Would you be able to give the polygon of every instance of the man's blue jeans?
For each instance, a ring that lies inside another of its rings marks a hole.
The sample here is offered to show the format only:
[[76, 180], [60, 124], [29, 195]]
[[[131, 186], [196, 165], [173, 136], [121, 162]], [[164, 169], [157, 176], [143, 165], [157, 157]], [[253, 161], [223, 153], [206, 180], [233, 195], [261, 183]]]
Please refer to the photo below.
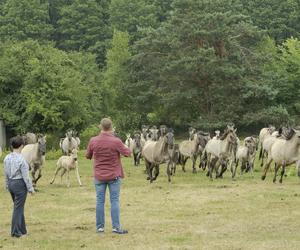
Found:
[[108, 185], [110, 195], [111, 209], [111, 213], [112, 227], [118, 229], [120, 228], [120, 216], [119, 195], [120, 193], [121, 179], [119, 178], [116, 179], [111, 181], [103, 181], [95, 180], [96, 198], [96, 227], [97, 231], [100, 228], [104, 228], [105, 224], [105, 216], [104, 209], [105, 199], [106, 189]]

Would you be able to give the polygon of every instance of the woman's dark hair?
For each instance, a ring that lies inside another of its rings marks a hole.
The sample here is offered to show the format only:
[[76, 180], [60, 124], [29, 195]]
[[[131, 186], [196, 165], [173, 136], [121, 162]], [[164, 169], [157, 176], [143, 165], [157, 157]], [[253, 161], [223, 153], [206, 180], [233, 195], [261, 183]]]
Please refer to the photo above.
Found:
[[24, 141], [22, 137], [20, 136], [16, 136], [12, 138], [11, 137], [10, 142], [12, 149], [16, 149], [23, 145], [24, 145]]

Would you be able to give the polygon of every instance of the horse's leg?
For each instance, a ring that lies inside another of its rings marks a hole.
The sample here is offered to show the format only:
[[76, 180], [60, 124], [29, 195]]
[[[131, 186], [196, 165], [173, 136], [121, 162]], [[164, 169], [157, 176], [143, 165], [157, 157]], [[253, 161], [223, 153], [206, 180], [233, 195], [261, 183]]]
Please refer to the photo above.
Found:
[[269, 157], [268, 156], [267, 163], [265, 164], [264, 171], [264, 172], [261, 178], [263, 180], [265, 180], [266, 176], [267, 173], [269, 168], [272, 161], [273, 160]]
[[202, 168], [203, 172], [206, 168], [207, 164], [207, 160], [208, 159], [204, 158], [201, 157], [200, 159], [199, 168]]
[[146, 170], [148, 175], [147, 180], [150, 180], [151, 183], [152, 176], [151, 163], [149, 162], [145, 159]]
[[49, 183], [52, 184], [53, 184], [57, 175], [61, 168], [61, 167], [56, 166], [58, 167], [56, 168], [54, 176], [51, 182]]
[[262, 147], [261, 160], [261, 167], [265, 166], [264, 165], [264, 159], [265, 151]]
[[266, 157], [267, 159], [268, 155], [267, 151], [263, 150], [261, 162], [261, 168], [264, 164], [264, 158]]
[[213, 176], [212, 175], [215, 168], [215, 166], [218, 160], [217, 158], [212, 158], [214, 159], [211, 159], [209, 166], [209, 175], [211, 182], [213, 180]]
[[224, 160], [221, 165], [221, 172], [219, 176], [221, 178], [223, 178], [223, 175], [227, 169], [228, 161], [226, 161]]
[[273, 180], [273, 183], [276, 183], [277, 174], [280, 167], [280, 164], [275, 163], [275, 168]]
[[286, 163], [285, 161], [282, 165], [281, 177], [280, 178], [279, 182], [282, 183], [283, 178], [285, 171]]
[[232, 176], [232, 179], [236, 178], [235, 177], [237, 168], [239, 163], [239, 158], [238, 160], [237, 158], [236, 163], [233, 170], [231, 167]]
[[209, 153], [207, 156], [206, 166], [207, 164], [207, 171], [206, 176], [209, 177], [210, 173], [211, 160], [211, 156]]
[[155, 169], [155, 175], [153, 179], [154, 180], [156, 180], [159, 174], [159, 165], [157, 164], [154, 165]]
[[197, 155], [193, 155], [192, 157], [192, 161], [193, 165], [192, 164], [193, 172], [193, 173], [197, 173], [195, 166], [196, 165]]
[[220, 159], [219, 158], [216, 162], [215, 166], [214, 167], [216, 175], [216, 177], [217, 179], [220, 175], [220, 171], [219, 170], [222, 163], [222, 160]]
[[170, 160], [167, 164], [167, 168], [168, 182], [171, 182], [171, 177], [170, 176], [172, 175], [172, 171], [170, 169]]
[[186, 172], [185, 167], [186, 162], [188, 158], [189, 157], [182, 156], [182, 168], [183, 172]]
[[76, 171], [76, 175], [79, 185], [82, 186], [81, 179], [80, 181], [79, 168], [77, 161], [75, 167], [76, 168], [75, 171]]
[[42, 176], [41, 171], [41, 169], [42, 171], [41, 166], [39, 166], [38, 171], [38, 176], [35, 181], [37, 184], [37, 182]]
[[245, 164], [246, 164], [244, 160], [243, 159], [241, 166], [241, 171], [240, 175], [243, 175], [244, 171], [246, 168]]
[[67, 170], [64, 168], [63, 167], [63, 171], [61, 173], [61, 184], [62, 182], [62, 178], [64, 174], [65, 174]]
[[141, 152], [140, 154], [140, 151], [137, 155], [137, 166], [140, 165]]
[[260, 143], [259, 157], [258, 157], [260, 161], [262, 154], [262, 143]]
[[32, 177], [32, 181], [34, 188], [36, 185], [36, 180], [35, 176], [36, 170], [35, 166], [32, 166], [32, 170], [31, 173]]
[[69, 172], [70, 174], [70, 170], [68, 167], [67, 172], [67, 187], [70, 187], [70, 179]]
[[136, 153], [132, 154], [134, 155], [134, 166], [137, 166], [137, 154]]

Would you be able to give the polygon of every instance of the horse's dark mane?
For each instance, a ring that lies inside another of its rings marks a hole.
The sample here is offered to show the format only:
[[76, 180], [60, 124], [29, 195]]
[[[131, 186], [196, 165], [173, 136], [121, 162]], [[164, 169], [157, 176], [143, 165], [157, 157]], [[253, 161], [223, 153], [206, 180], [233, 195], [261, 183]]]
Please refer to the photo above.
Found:
[[220, 136], [220, 140], [224, 140], [231, 131], [231, 130], [226, 129], [223, 134], [223, 135]]
[[198, 131], [198, 135], [199, 134], [203, 136], [209, 136], [210, 134], [208, 132]]
[[290, 140], [294, 135], [295, 133], [294, 129], [290, 129], [288, 133], [285, 135], [286, 139], [286, 140]]

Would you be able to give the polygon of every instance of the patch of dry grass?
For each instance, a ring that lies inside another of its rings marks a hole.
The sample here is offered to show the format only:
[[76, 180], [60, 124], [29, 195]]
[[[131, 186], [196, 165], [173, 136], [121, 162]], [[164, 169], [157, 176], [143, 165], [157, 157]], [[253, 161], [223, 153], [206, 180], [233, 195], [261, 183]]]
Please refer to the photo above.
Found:
[[[169, 185], [165, 172], [165, 166], [161, 166], [161, 172], [157, 181], [150, 185], [146, 180], [143, 172], [144, 166], [134, 167], [131, 159], [123, 159], [126, 172], [126, 178], [123, 182], [121, 192], [121, 220], [124, 227], [129, 230], [129, 235], [112, 235], [108, 195], [106, 207], [106, 232], [100, 235], [95, 233], [95, 193], [93, 183], [91, 162], [80, 157], [80, 173], [84, 187], [78, 187], [74, 172], [71, 173], [71, 187], [67, 189], [65, 183], [61, 184], [59, 177], [53, 185], [49, 184], [55, 170], [55, 161], [48, 160], [45, 166], [43, 176], [38, 184], [40, 191], [33, 197], [28, 197], [25, 211], [29, 236], [22, 239], [14, 239], [9, 236], [12, 204], [9, 194], [2, 189], [0, 191], [0, 248], [7, 249], [141, 249], [300, 249], [300, 185], [298, 177], [292, 175], [285, 178], [283, 184], [273, 184], [270, 172], [265, 182], [260, 180], [260, 166], [253, 179], [248, 175], [238, 178], [235, 182], [231, 180], [229, 172], [226, 173], [224, 179], [209, 181], [202, 171], [192, 175], [191, 166], [187, 166], [188, 173], [184, 173], [178, 168], [176, 175]], [[0, 185], [4, 187], [4, 179], [1, 171]]]

